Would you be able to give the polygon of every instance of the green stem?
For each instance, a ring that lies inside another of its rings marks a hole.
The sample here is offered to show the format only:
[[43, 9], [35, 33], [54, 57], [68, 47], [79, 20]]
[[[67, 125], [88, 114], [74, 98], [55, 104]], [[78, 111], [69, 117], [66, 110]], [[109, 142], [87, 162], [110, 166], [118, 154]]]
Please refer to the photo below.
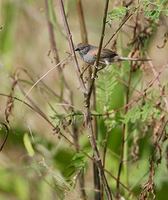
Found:
[[124, 161], [123, 166], [124, 176], [125, 182], [125, 184], [128, 188], [129, 186], [129, 182], [128, 167], [128, 163], [127, 165], [128, 161], [127, 163], [128, 159], [128, 144], [127, 140], [128, 136], [128, 124], [126, 124], [125, 127], [124, 141], [124, 145], [123, 149], [124, 147], [123, 152], [124, 152], [123, 157], [123, 163]]

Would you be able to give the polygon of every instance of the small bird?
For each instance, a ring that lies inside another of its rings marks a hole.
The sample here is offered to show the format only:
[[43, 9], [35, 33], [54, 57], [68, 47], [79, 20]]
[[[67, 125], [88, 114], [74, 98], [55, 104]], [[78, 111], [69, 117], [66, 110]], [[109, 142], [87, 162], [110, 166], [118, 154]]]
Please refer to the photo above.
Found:
[[[136, 58], [132, 58], [119, 56], [116, 52], [109, 49], [103, 48], [105, 49], [102, 49], [100, 54], [99, 63], [103, 65], [108, 65], [114, 62], [123, 61], [127, 61], [125, 60], [132, 61], [148, 61], [151, 59]], [[83, 61], [91, 65], [93, 65], [95, 62], [97, 58], [98, 51], [98, 47], [85, 43], [79, 43], [75, 49], [75, 51], [78, 51]]]

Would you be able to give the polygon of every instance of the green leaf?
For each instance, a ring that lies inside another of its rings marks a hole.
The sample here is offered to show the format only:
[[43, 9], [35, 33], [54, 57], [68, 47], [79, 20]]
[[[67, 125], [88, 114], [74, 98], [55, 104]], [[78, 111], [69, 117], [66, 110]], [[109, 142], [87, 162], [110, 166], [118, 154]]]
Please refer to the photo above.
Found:
[[33, 157], [35, 153], [33, 148], [31, 142], [29, 135], [26, 133], [25, 132], [23, 139], [24, 145], [30, 157]]
[[123, 122], [125, 123], [132, 122], [130, 123], [134, 123], [138, 120], [140, 120], [142, 122], [146, 122], [152, 119], [153, 118], [158, 119], [160, 115], [160, 111], [156, 108], [154, 107], [153, 103], [149, 101], [150, 102], [146, 102], [143, 106], [139, 105], [137, 105], [130, 109], [124, 117], [124, 118]]
[[129, 122], [134, 123], [141, 118], [141, 110], [139, 106], [140, 105], [136, 106], [130, 109], [124, 117], [123, 122], [123, 123], [127, 124]]
[[55, 191], [58, 198], [59, 199], [64, 199], [64, 196], [67, 191], [69, 191], [71, 186], [70, 185], [65, 179], [63, 175], [57, 170], [55, 168], [53, 171], [52, 167], [49, 166], [45, 161], [46, 160], [41, 160], [43, 161], [39, 162], [40, 168], [42, 172], [42, 173], [46, 175], [45, 176], [43, 175], [43, 179], [45, 183], [46, 183]]
[[165, 9], [165, 5], [167, 1], [167, 0], [154, 1], [144, 0], [143, 0], [143, 4], [144, 12], [145, 16], [149, 18], [154, 21], [158, 20], [161, 14], [162, 13], [166, 15], [167, 15], [167, 9]]
[[66, 169], [66, 177], [70, 177], [74, 175], [76, 173], [80, 171], [85, 169], [86, 167], [86, 156], [82, 153], [76, 153], [72, 159], [70, 163]]
[[118, 7], [114, 8], [111, 12], [108, 13], [108, 17], [111, 21], [112, 20], [118, 19], [116, 20], [121, 19], [122, 19], [125, 14], [126, 14], [127, 10], [127, 8], [125, 7]]
[[124, 98], [123, 93], [124, 95], [124, 90], [123, 92], [124, 87], [118, 82], [117, 77], [121, 75], [119, 70], [118, 69], [116, 70], [114, 65], [113, 67], [109, 66], [108, 68], [103, 71], [99, 74], [99, 78], [97, 80], [97, 91], [96, 89], [97, 95], [97, 111], [101, 113], [101, 112], [105, 112], [121, 106], [123, 105]]

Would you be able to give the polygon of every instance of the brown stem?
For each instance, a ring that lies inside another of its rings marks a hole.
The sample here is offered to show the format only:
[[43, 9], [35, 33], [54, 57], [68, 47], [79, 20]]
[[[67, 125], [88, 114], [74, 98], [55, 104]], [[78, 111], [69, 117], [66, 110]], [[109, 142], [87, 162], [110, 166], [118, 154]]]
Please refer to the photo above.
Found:
[[[87, 33], [85, 21], [84, 16], [83, 8], [81, 0], [77, 0], [77, 9], [79, 22], [80, 26], [81, 38], [83, 43], [87, 43], [88, 42]], [[84, 171], [81, 171], [79, 177], [79, 183], [81, 194], [82, 199], [85, 200], [87, 199], [87, 197], [85, 189], [85, 182]], [[78, 135], [75, 136], [78, 138]], [[81, 75], [82, 77], [82, 74]]]
[[[18, 68], [16, 72], [24, 72], [32, 82], [31, 84], [28, 80], [20, 79], [19, 80], [19, 81], [27, 83], [27, 84], [32, 85], [36, 82], [33, 77], [30, 73], [30, 69], [29, 71], [25, 68]], [[50, 87], [42, 80], [41, 81], [40, 80], [41, 84], [45, 87], [41, 89], [43, 89], [47, 92], [51, 94], [56, 98], [60, 99], [60, 95], [58, 94]], [[69, 102], [63, 98], [62, 101], [64, 104], [69, 104]], [[38, 78], [39, 79], [40, 79], [39, 75]]]
[[[46, 12], [47, 21], [49, 33], [49, 35], [51, 47], [52, 50], [55, 63], [56, 64], [58, 64], [60, 62], [57, 46], [56, 39], [55, 41], [54, 29], [53, 25], [50, 19], [49, 12], [48, 0], [45, 0]], [[62, 84], [61, 91], [60, 100], [61, 102], [63, 98], [64, 86], [65, 85], [71, 96], [72, 91], [70, 90], [69, 85], [66, 80], [63, 73], [62, 69], [59, 65], [58, 67], [58, 71], [60, 76], [61, 82], [61, 86]]]
[[125, 16], [121, 23], [117, 29], [114, 33], [109, 39], [104, 46], [104, 48], [108, 45], [115, 36], [121, 29], [129, 19], [133, 16], [135, 12], [139, 7], [140, 6], [136, 7], [134, 11], [129, 15]]
[[[95, 162], [93, 162], [93, 169], [94, 179], [94, 183], [95, 197], [94, 195], [95, 200], [103, 199], [103, 186], [101, 182], [100, 181], [99, 171], [97, 166]], [[93, 120], [93, 128], [95, 139], [98, 140], [98, 132], [97, 123], [97, 119], [94, 115]], [[96, 88], [94, 85], [93, 92], [93, 110], [96, 110]]]
[[[47, 116], [39, 107], [28, 95], [27, 97], [26, 97], [31, 104], [32, 105], [31, 108], [36, 112], [44, 119], [46, 120], [53, 129], [53, 131], [55, 130], [55, 126], [54, 125], [49, 119]], [[63, 134], [60, 132], [59, 134], [67, 141], [71, 144], [73, 144], [73, 142]], [[20, 83], [18, 81], [17, 85], [18, 85], [20, 90], [23, 94], [24, 96], [26, 93], [23, 89]]]
[[86, 90], [86, 88], [83, 78], [80, 76], [81, 72], [76, 56], [74, 49], [74, 46], [71, 33], [70, 30], [67, 20], [67, 18], [65, 12], [63, 1], [64, 0], [59, 0], [58, 3], [59, 1], [59, 5], [62, 17], [64, 24], [64, 26], [68, 39], [70, 50], [72, 54], [74, 59], [73, 59], [76, 69], [76, 73], [77, 73], [81, 88], [82, 92], [84, 93], [88, 92]]
[[[84, 17], [83, 9], [81, 0], [77, 0], [77, 7], [78, 15], [79, 19], [80, 27], [82, 42], [84, 43], [88, 43], [87, 32]], [[93, 162], [93, 170], [94, 182], [95, 200], [101, 199], [101, 195], [102, 193], [100, 185], [100, 181], [99, 172], [97, 166], [95, 162]], [[98, 139], [97, 128], [97, 120], [95, 116], [93, 119], [93, 125], [94, 133], [96, 140]], [[95, 111], [96, 107], [96, 95], [95, 88], [94, 86], [93, 93], [93, 108]], [[91, 77], [92, 71], [90, 65], [89, 68], [87, 66], [85, 69], [88, 69], [88, 71], [89, 80], [91, 79]], [[88, 82], [88, 89], [90, 85], [89, 82], [91, 81], [89, 81]]]
[[[79, 129], [77, 125], [75, 120], [74, 119], [72, 123], [72, 127], [73, 139], [75, 148], [77, 153], [81, 152], [80, 151], [79, 138]], [[82, 200], [87, 200], [87, 197], [85, 189], [85, 185], [84, 172], [82, 169], [79, 175], [79, 184], [81, 195]], [[71, 96], [71, 102], [73, 105], [73, 96]], [[74, 108], [72, 108], [72, 112], [74, 112]]]
[[[74, 46], [71, 33], [69, 27], [67, 20], [67, 18], [65, 14], [64, 5], [62, 0], [59, 0], [59, 4], [61, 12], [62, 18], [63, 18], [64, 26], [66, 33], [68, 37], [69, 46], [74, 59], [73, 58], [74, 62], [74, 63], [76, 67], [76, 71], [78, 76], [81, 88], [84, 94], [85, 92], [86, 94], [86, 87], [83, 79], [80, 75], [81, 73], [76, 56], [74, 49]], [[80, 180], [79, 182], [81, 190], [81, 193], [84, 200], [86, 199], [86, 196], [84, 188], [84, 177], [82, 174], [79, 179]], [[77, 140], [78, 136], [78, 132], [74, 131], [73, 133], [74, 133], [74, 140], [76, 148], [77, 151], [79, 147], [78, 138]], [[74, 130], [77, 128], [75, 124], [73, 127]], [[72, 100], [72, 96], [71, 94], [71, 98]]]
[[87, 33], [86, 26], [84, 18], [84, 14], [81, 0], [77, 0], [77, 7], [78, 15], [80, 26], [81, 35], [82, 41], [83, 43], [87, 43], [88, 42]]
[[149, 61], [150, 67], [151, 65], [152, 72], [155, 78], [156, 78], [157, 84], [159, 88], [160, 92], [163, 97], [163, 99], [165, 103], [165, 107], [168, 112], [168, 101], [166, 97], [162, 95], [164, 94], [162, 94], [163, 92], [163, 86], [161, 84], [160, 79], [158, 75], [158, 73], [155, 68], [152, 62], [153, 61]]
[[[100, 153], [97, 146], [96, 139], [93, 127], [91, 116], [90, 105], [91, 99], [91, 95], [93, 91], [95, 80], [96, 75], [98, 71], [99, 70], [95, 67], [93, 74], [93, 78], [91, 81], [89, 89], [87, 95], [85, 95], [86, 109], [85, 111], [86, 115], [86, 124], [88, 128], [89, 134], [89, 138], [94, 154], [94, 156], [98, 171], [100, 179], [100, 181], [104, 186], [106, 192], [107, 198], [107, 199], [112, 200], [112, 196], [110, 188], [107, 181], [106, 177], [104, 173], [104, 170], [102, 162], [100, 155]], [[101, 36], [99, 45], [97, 57], [96, 62], [94, 66], [98, 66], [99, 60], [103, 42], [105, 32], [106, 20], [108, 8], [109, 0], [106, 0], [105, 8], [104, 11], [103, 24]]]
[[[48, 25], [49, 35], [51, 47], [54, 55], [55, 64], [59, 63], [60, 62], [58, 52], [56, 43], [54, 33], [54, 28], [52, 23], [50, 19], [49, 12], [48, 0], [45, 0], [46, 12], [47, 21]], [[60, 70], [60, 67], [59, 68]]]
[[[120, 181], [119, 182], [119, 183], [123, 188], [129, 192], [129, 195], [135, 196], [133, 197], [138, 200], [138, 196], [137, 198], [132, 191], [131, 191], [129, 187], [128, 187]], [[115, 177], [112, 173], [105, 169], [105, 172], [111, 176], [111, 178], [112, 178], [117, 181], [117, 177]]]
[[1, 152], [8, 138], [9, 134], [9, 129], [8, 125], [2, 122], [0, 122], [1, 125], [5, 127], [5, 130], [6, 134], [4, 139], [2, 143], [1, 145], [0, 143], [0, 152]]

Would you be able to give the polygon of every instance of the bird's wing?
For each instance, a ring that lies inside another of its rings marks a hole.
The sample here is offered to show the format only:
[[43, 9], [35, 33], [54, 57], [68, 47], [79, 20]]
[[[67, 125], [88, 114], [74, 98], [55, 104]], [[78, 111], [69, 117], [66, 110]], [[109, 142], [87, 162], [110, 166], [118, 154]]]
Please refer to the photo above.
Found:
[[117, 53], [109, 49], [102, 49], [101, 53], [100, 58], [112, 58], [118, 55]]
[[[103, 49], [101, 50], [100, 59], [108, 58], [112, 58], [118, 55], [117, 53], [109, 49]], [[97, 57], [98, 52], [98, 48], [94, 49], [92, 49], [90, 50], [90, 54], [93, 54], [91, 55]]]

